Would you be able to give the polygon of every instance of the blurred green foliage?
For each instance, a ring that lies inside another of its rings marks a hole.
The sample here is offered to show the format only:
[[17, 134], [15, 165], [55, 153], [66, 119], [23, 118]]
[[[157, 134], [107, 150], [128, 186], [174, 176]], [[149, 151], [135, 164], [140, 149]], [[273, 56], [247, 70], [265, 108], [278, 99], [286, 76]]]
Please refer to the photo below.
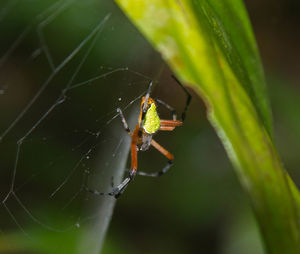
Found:
[[242, 0], [210, 1], [211, 2], [183, 0], [179, 2], [169, 1], [131, 1], [116, 0], [120, 6], [132, 21], [159, 52], [181, 80], [195, 89], [198, 94], [203, 97], [207, 107], [208, 117], [221, 140], [245, 190], [248, 194], [261, 229], [262, 234], [268, 253], [295, 253], [300, 252], [300, 194], [296, 186], [290, 178], [283, 166], [273, 142], [268, 101], [265, 91], [265, 83], [261, 64], [252, 30]]

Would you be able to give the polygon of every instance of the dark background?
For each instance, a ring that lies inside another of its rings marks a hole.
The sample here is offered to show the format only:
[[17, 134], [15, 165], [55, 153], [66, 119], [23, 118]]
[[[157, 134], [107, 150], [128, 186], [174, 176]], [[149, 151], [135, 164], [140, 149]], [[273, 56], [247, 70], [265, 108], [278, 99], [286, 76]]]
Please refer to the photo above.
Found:
[[[42, 49], [47, 47], [55, 66], [59, 65], [107, 14], [112, 14], [73, 83], [77, 84], [112, 71], [111, 75], [105, 75], [78, 88], [67, 91], [65, 101], [54, 109], [30, 135], [25, 135], [55, 102], [83, 59], [90, 42], [50, 81], [45, 90], [17, 124], [6, 134], [0, 144], [1, 163], [0, 174], [0, 198], [4, 201], [0, 207], [0, 253], [64, 253], [73, 253], [71, 246], [76, 246], [76, 225], [94, 220], [83, 210], [92, 202], [97, 202], [97, 198], [83, 190], [82, 186], [86, 184], [91, 188], [101, 189], [101, 168], [108, 167], [127, 151], [118, 149], [124, 138], [123, 131], [119, 118], [114, 118], [117, 106], [123, 108], [132, 128], [139, 103], [138, 96], [146, 91], [149, 78], [159, 81], [154, 86], [153, 95], [167, 102], [181, 112], [184, 106], [185, 95], [171, 78], [171, 73], [157, 54], [111, 1], [76, 1], [48, 22], [45, 22], [51, 1], [32, 1], [8, 1], [0, 4], [0, 29], [1, 33], [0, 50], [0, 129], [2, 134], [53, 72]], [[155, 139], [175, 155], [175, 163], [169, 173], [158, 179], [137, 177], [117, 203], [102, 253], [163, 253], [258, 254], [263, 252], [258, 230], [247, 197], [241, 188], [220, 141], [206, 119], [204, 103], [191, 91], [193, 98], [184, 126], [171, 133], [159, 133]], [[245, 1], [257, 40], [265, 70], [269, 95], [273, 113], [275, 140], [284, 163], [296, 184], [300, 183], [298, 167], [300, 160], [298, 153], [300, 136], [299, 63], [299, 20], [300, 3], [295, 0], [255, 1]], [[139, 169], [146, 171], [155, 171], [164, 166], [165, 160], [155, 149], [139, 154]], [[23, 136], [26, 137], [17, 154], [17, 143]], [[15, 182], [11, 193], [13, 172], [17, 172]], [[169, 114], [162, 109], [161, 116], [168, 119]], [[52, 232], [58, 229], [66, 232]], [[99, 184], [93, 185], [99, 178]]]

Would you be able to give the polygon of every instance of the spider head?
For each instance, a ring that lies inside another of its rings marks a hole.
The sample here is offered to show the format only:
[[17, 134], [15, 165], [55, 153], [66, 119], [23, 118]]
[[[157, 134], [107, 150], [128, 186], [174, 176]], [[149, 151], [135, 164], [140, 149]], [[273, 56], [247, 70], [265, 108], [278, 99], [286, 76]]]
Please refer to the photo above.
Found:
[[153, 103], [155, 103], [155, 100], [148, 96], [144, 96], [142, 97], [141, 106], [141, 111], [145, 114], [149, 108], [150, 108]]

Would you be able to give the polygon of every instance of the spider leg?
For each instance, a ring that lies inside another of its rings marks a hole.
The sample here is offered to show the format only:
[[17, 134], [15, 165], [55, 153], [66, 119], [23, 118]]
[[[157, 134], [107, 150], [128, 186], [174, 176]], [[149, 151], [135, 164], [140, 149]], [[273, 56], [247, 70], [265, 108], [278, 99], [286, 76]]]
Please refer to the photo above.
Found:
[[151, 145], [155, 148], [166, 157], [168, 158], [168, 162], [163, 169], [157, 172], [153, 173], [149, 173], [138, 171], [135, 173], [138, 175], [153, 177], [158, 177], [166, 173], [172, 165], [174, 158], [174, 156], [164, 148], [160, 145], [154, 140], [152, 138], [151, 143]]
[[[138, 126], [136, 126], [136, 129], [134, 134], [132, 138], [131, 147], [131, 151], [132, 165], [128, 175], [119, 185], [112, 189], [112, 191], [107, 193], [89, 189], [87, 186], [84, 186], [85, 190], [91, 193], [96, 195], [107, 196], [113, 196], [117, 198], [123, 193], [129, 183], [134, 177], [136, 175], [137, 165], [137, 151], [136, 142], [137, 136]], [[131, 133], [125, 118], [120, 108], [116, 109], [120, 115], [124, 128], [128, 133], [130, 135], [132, 134]], [[113, 188], [113, 178], [111, 184]]]
[[117, 108], [117, 112], [119, 113], [121, 120], [123, 124], [123, 126], [126, 132], [131, 136], [131, 132], [128, 125], [126, 120], [121, 109], [119, 108]]
[[116, 198], [118, 198], [124, 191], [128, 185], [133, 179], [136, 174], [137, 166], [137, 151], [135, 143], [132, 143], [131, 146], [132, 166], [127, 177], [117, 186], [110, 192], [104, 193], [105, 192], [100, 192], [96, 190], [92, 190], [85, 186], [85, 190], [91, 193], [96, 195], [107, 196], [113, 196]]
[[116, 187], [115, 187], [111, 193], [111, 195], [117, 198], [122, 194], [128, 185], [133, 179], [136, 174], [137, 170], [137, 148], [135, 143], [133, 141], [131, 144], [131, 164], [132, 162], [131, 168], [127, 177]]
[[84, 186], [84, 189], [89, 192], [95, 195], [106, 196], [115, 196], [113, 197], [118, 198], [123, 192], [127, 186], [131, 179], [129, 178], [131, 177], [128, 177], [124, 179], [121, 184], [120, 184], [110, 192], [104, 193], [106, 192], [98, 192], [100, 191], [90, 189], [86, 186]]
[[147, 110], [148, 101], [150, 97], [151, 89], [153, 82], [154, 81], [150, 81], [147, 91], [145, 95], [145, 100], [143, 108], [143, 114], [145, 114]]
[[160, 126], [159, 130], [168, 131], [173, 131], [177, 126], [181, 126], [183, 123], [182, 121], [174, 120], [166, 120], [160, 119]]
[[181, 117], [182, 123], [185, 119], [187, 110], [190, 104], [192, 96], [191, 95], [188, 91], [181, 83], [173, 74], [172, 77], [180, 86], [186, 94], [187, 96], [186, 104], [185, 106], [182, 114]]
[[174, 120], [168, 120], [160, 119], [160, 125], [163, 126], [170, 126], [175, 127], [183, 125], [183, 122], [182, 121]]
[[161, 100], [156, 98], [154, 98], [155, 101], [160, 104], [166, 108], [170, 111], [171, 111], [172, 117], [173, 120], [177, 120], [177, 113], [175, 109], [173, 107]]
[[172, 131], [176, 128], [173, 126], [160, 126], [159, 130], [166, 131]]

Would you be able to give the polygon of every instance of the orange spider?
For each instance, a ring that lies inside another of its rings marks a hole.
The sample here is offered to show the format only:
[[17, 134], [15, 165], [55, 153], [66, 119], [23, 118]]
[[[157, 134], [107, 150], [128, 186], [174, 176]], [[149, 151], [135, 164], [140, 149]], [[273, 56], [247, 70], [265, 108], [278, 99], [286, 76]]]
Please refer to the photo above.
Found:
[[[191, 100], [191, 96], [182, 84], [173, 76], [172, 76], [182, 88], [187, 95], [186, 105], [182, 114], [181, 121], [177, 120], [177, 115], [175, 109], [164, 102], [158, 99], [151, 98], [150, 96], [152, 81], [150, 83], [146, 94], [142, 98], [140, 112], [137, 125], [132, 133], [120, 108], [117, 109], [122, 121], [124, 128], [131, 137], [131, 168], [127, 177], [116, 187], [110, 193], [101, 193], [97, 191], [87, 190], [98, 195], [108, 195], [117, 198], [123, 193], [128, 184], [132, 181], [136, 174], [146, 176], [157, 177], [162, 175], [168, 171], [172, 164], [174, 157], [173, 155], [153, 139], [153, 135], [160, 130], [167, 131], [173, 131], [177, 126], [181, 126], [185, 118], [185, 115]], [[161, 171], [154, 173], [137, 172], [137, 151], [147, 151], [151, 145], [155, 148], [169, 160], [167, 164]], [[166, 120], [160, 119], [156, 109], [157, 109], [157, 103], [160, 104], [172, 112], [172, 120]]]

